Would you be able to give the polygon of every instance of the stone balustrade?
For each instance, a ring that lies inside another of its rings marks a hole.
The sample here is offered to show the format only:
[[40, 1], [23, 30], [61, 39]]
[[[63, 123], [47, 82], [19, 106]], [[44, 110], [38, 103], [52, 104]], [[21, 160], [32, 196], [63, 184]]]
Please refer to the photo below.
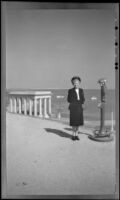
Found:
[[8, 97], [9, 103], [8, 110], [9, 112], [21, 114], [28, 115], [32, 116], [32, 115], [40, 117], [49, 118], [51, 115], [51, 99], [52, 93], [49, 91], [34, 91], [36, 92], [30, 91], [14, 91], [10, 92], [9, 91]]

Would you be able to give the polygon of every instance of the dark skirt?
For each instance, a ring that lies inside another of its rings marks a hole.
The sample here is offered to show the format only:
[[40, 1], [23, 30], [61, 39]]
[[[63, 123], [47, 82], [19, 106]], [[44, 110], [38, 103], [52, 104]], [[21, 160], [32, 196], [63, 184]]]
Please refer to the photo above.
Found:
[[70, 110], [70, 126], [82, 126], [84, 123], [83, 113], [83, 109], [81, 104], [70, 104], [69, 108]]

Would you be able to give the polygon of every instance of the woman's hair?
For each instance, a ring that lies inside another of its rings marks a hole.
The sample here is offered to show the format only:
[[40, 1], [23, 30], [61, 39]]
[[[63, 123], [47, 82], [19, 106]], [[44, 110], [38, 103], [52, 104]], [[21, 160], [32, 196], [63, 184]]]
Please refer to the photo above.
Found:
[[81, 78], [79, 76], [76, 76], [72, 77], [71, 81], [73, 85], [74, 80], [76, 80], [76, 79], [80, 81], [78, 82], [81, 82]]

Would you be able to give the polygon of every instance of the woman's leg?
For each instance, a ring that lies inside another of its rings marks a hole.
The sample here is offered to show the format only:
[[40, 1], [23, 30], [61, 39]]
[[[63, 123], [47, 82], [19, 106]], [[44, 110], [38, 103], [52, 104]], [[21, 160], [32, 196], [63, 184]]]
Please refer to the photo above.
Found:
[[74, 127], [75, 133], [75, 138], [76, 136], [76, 126]]
[[75, 140], [75, 126], [71, 127], [73, 128], [73, 132], [72, 139]]
[[78, 136], [79, 126], [76, 127], [77, 136]]
[[79, 140], [78, 134], [79, 126], [76, 126], [76, 139]]
[[76, 126], [73, 126], [73, 132], [72, 139], [75, 140], [79, 140], [78, 133], [78, 128], [80, 127]]

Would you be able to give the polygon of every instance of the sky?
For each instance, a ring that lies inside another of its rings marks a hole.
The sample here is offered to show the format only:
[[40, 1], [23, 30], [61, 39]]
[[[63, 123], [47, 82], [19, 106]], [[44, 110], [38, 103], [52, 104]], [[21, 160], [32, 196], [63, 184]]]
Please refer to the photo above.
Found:
[[114, 14], [113, 10], [78, 9], [8, 9], [6, 13], [6, 89], [13, 89], [67, 89], [72, 87], [71, 82], [71, 78], [76, 75], [81, 77], [82, 80], [81, 85], [84, 89], [99, 89], [98, 79], [104, 77], [107, 79], [107, 88], [111, 89], [115, 89], [115, 80], [114, 61], [115, 57], [114, 40]]

